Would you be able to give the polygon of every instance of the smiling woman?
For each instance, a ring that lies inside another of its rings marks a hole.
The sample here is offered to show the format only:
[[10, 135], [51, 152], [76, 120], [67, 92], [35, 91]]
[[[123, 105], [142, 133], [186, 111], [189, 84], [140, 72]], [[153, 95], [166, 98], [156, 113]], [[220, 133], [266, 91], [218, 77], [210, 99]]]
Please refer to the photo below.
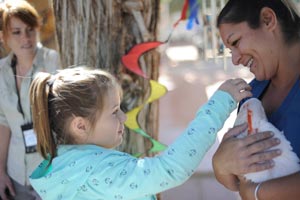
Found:
[[[300, 19], [291, 1], [287, 0], [255, 0], [249, 1], [229, 0], [218, 17], [217, 24], [224, 44], [232, 51], [232, 62], [237, 65], [241, 64], [249, 68], [251, 72], [255, 75], [255, 79], [251, 81], [253, 96], [261, 100], [268, 119], [274, 126], [285, 134], [286, 138], [290, 141], [295, 153], [300, 157], [300, 135], [298, 134], [300, 127], [300, 106], [299, 102], [300, 98], [299, 78], [300, 72]], [[269, 150], [269, 148], [277, 144], [276, 139], [254, 141], [252, 135], [242, 139], [237, 139], [238, 131], [234, 134], [230, 133], [226, 134], [213, 159], [214, 171], [218, 180], [229, 189], [234, 190], [238, 190], [243, 199], [252, 199], [256, 198], [266, 200], [270, 199], [274, 200], [281, 199], [298, 199], [300, 195], [299, 187], [300, 181], [300, 172], [295, 173], [295, 174], [257, 184], [246, 182], [243, 179], [239, 180], [240, 175], [272, 168], [274, 164], [272, 158], [279, 155], [281, 151]]]
[[0, 93], [1, 95], [0, 104], [0, 195], [1, 199], [5, 200], [10, 196], [14, 196], [14, 199], [39, 199], [38, 195], [33, 190], [28, 180], [28, 175], [41, 159], [36, 150], [36, 138], [32, 128], [32, 123], [29, 100], [29, 88], [34, 75], [40, 71], [45, 71], [53, 73], [60, 67], [59, 56], [57, 52], [43, 47], [38, 43], [38, 39], [40, 24], [40, 19], [36, 10], [28, 3], [22, 0], [13, 0], [2, 3], [0, 7], [0, 30], [2, 42], [10, 49], [10, 53], [4, 58], [0, 60]]

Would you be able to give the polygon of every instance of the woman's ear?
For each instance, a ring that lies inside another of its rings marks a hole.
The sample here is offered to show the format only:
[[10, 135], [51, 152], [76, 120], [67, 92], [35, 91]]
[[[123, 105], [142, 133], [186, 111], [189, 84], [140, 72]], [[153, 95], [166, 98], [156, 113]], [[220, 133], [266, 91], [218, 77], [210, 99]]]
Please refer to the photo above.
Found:
[[274, 30], [276, 28], [277, 24], [277, 18], [275, 13], [271, 8], [265, 7], [263, 8], [262, 9], [260, 13], [260, 20], [261, 26], [267, 28], [269, 30]]
[[71, 121], [70, 127], [71, 129], [71, 133], [77, 142], [83, 141], [87, 138], [88, 134], [88, 130], [89, 126], [88, 120], [84, 119], [83, 117], [79, 117], [75, 116]]

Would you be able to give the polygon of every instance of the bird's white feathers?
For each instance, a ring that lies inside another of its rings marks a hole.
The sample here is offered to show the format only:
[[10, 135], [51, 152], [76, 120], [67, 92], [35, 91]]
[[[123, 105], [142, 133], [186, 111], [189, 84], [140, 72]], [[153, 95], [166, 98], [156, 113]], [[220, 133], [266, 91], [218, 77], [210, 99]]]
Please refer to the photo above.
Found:
[[[251, 98], [244, 103], [241, 107], [236, 119], [235, 125], [239, 125], [248, 122], [249, 112], [250, 111], [252, 123], [252, 128], [253, 132], [250, 134], [260, 134], [255, 132], [272, 131], [275, 135], [275, 137], [280, 139], [280, 144], [270, 149], [281, 149], [282, 153], [279, 157], [274, 158], [275, 165], [273, 168], [263, 171], [245, 174], [246, 179], [257, 183], [276, 178], [284, 176], [300, 171], [299, 159], [293, 151], [289, 141], [285, 138], [284, 133], [280, 131], [272, 124], [268, 121], [263, 107], [260, 101], [255, 98]], [[249, 128], [248, 130], [238, 136], [240, 137], [244, 137], [248, 134]]]

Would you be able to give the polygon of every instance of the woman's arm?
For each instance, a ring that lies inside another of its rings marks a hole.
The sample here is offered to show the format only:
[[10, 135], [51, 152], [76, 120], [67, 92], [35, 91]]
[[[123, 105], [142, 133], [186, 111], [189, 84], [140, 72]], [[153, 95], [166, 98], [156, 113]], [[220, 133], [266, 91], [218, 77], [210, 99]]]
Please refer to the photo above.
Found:
[[10, 137], [10, 131], [8, 127], [1, 125], [0, 126], [0, 139], [1, 137], [0, 144], [0, 197], [4, 200], [8, 199], [7, 198], [5, 194], [5, 189], [7, 188], [12, 195], [14, 196], [15, 193], [10, 179], [8, 175], [7, 174], [6, 168], [7, 162], [7, 157], [9, 145]]
[[[285, 199], [292, 200], [298, 200], [300, 196], [300, 191], [299, 187], [300, 183], [300, 172], [294, 174], [280, 178], [275, 179], [267, 181], [262, 183], [257, 193], [257, 196], [259, 200], [281, 200]], [[257, 184], [254, 183], [241, 181], [239, 191], [241, 196], [243, 200], [253, 200], [255, 199], [254, 195], [255, 189]]]
[[246, 126], [242, 125], [243, 126], [237, 126], [228, 131], [224, 136], [222, 141], [213, 157], [213, 167], [215, 175], [218, 181], [222, 184], [227, 188], [234, 191], [238, 191], [238, 180], [237, 176], [242, 175], [247, 173], [261, 171], [273, 167], [272, 157], [273, 158], [280, 155], [280, 151], [275, 150], [264, 152], [263, 151], [268, 149], [273, 146], [279, 144], [278, 138], [273, 138], [273, 134], [270, 132], [265, 132], [258, 134], [254, 134], [244, 138], [235, 137], [245, 130]]

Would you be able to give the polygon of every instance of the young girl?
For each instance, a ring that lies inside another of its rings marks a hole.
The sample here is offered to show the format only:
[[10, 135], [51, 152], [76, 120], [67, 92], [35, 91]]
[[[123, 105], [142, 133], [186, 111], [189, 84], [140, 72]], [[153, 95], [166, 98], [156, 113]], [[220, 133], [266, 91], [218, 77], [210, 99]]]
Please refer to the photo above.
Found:
[[155, 194], [179, 185], [189, 178], [199, 164], [206, 152], [215, 141], [216, 135], [229, 115], [236, 107], [237, 102], [246, 97], [251, 96], [249, 85], [242, 79], [234, 79], [226, 81], [213, 96], [199, 111], [184, 133], [159, 156], [148, 158], [136, 158], [126, 153], [113, 150], [113, 148], [119, 145], [122, 141], [126, 116], [120, 108], [122, 93], [121, 89], [115, 78], [108, 73], [97, 69], [76, 68], [61, 70], [57, 75], [39, 73], [33, 81], [30, 92], [32, 111], [34, 118], [34, 126], [38, 139], [38, 149], [45, 159], [37, 168], [30, 177], [31, 184], [44, 200], [49, 199], [65, 199], [142, 200], [155, 200]]

